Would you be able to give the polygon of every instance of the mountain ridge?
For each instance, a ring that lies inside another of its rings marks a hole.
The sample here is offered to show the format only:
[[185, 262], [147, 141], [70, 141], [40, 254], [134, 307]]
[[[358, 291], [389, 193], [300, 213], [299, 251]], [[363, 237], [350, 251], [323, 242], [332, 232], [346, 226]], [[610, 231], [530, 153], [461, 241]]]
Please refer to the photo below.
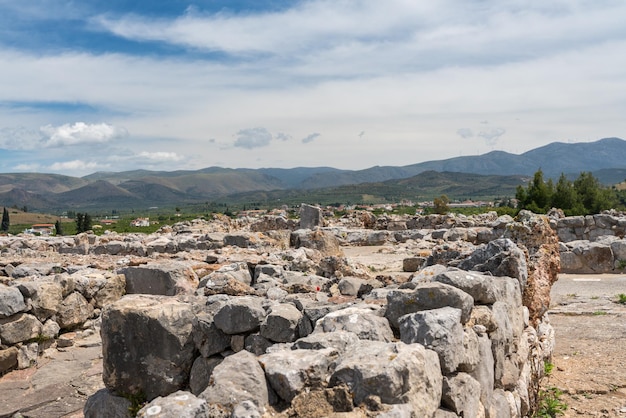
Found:
[[[479, 190], [483, 194], [487, 193], [486, 189], [477, 188], [467, 181], [463, 184], [461, 173], [469, 180], [474, 175], [488, 176], [502, 176], [500, 192], [511, 190], [511, 182], [517, 181], [521, 184], [541, 168], [545, 178], [557, 178], [562, 172], [573, 178], [582, 171], [599, 172], [598, 179], [606, 184], [613, 184], [623, 180], [626, 173], [626, 141], [614, 137], [586, 143], [574, 143], [554, 142], [518, 155], [502, 151], [492, 151], [486, 154], [429, 161], [403, 166], [376, 166], [361, 170], [343, 170], [330, 167], [262, 168], [258, 169], [210, 167], [197, 170], [155, 171], [141, 169], [119, 172], [98, 172], [82, 177], [74, 177], [55, 174], [29, 173], [14, 173], [0, 174], [0, 206], [26, 206], [41, 210], [57, 210], [81, 208], [142, 208], [204, 203], [236, 195], [253, 197], [286, 196], [329, 195], [334, 189], [336, 193], [352, 194], [341, 187], [359, 185], [358, 190], [387, 188], [394, 191], [380, 195], [397, 195], [404, 181], [426, 172], [448, 173], [446, 181], [457, 184], [447, 192], [461, 194], [465, 190]], [[494, 193], [498, 192], [497, 182], [491, 177], [488, 180]], [[415, 180], [422, 187], [427, 187], [423, 177]]]

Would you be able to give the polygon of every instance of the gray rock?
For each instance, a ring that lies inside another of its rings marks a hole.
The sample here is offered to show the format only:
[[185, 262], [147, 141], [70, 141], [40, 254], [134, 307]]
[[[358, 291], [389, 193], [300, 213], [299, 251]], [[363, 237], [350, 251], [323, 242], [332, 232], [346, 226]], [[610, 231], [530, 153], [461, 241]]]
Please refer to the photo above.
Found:
[[305, 229], [312, 229], [319, 226], [323, 226], [323, 219], [322, 210], [318, 207], [302, 203], [300, 207], [300, 228]]
[[366, 282], [365, 280], [353, 277], [346, 277], [339, 280], [338, 287], [341, 294], [347, 296], [355, 296], [359, 295], [359, 293], [362, 287], [365, 286]]
[[180, 302], [170, 297], [147, 295], [128, 295], [103, 309], [101, 330], [103, 359], [103, 380], [107, 388], [122, 393], [134, 393], [143, 392], [149, 401], [158, 396], [165, 396], [184, 387], [188, 381], [191, 367], [194, 359], [193, 324], [194, 313], [191, 304]]
[[370, 309], [354, 307], [344, 309], [329, 313], [317, 322], [315, 328], [314, 333], [323, 332], [349, 331], [357, 335], [360, 339], [389, 342], [394, 339], [393, 332], [387, 319], [378, 315]]
[[494, 372], [495, 366], [491, 342], [487, 336], [483, 334], [478, 336], [479, 362], [469, 374], [476, 380], [479, 382], [481, 389], [480, 399], [486, 410], [489, 410], [492, 400], [492, 396], [494, 388], [495, 379]]
[[21, 293], [18, 288], [14, 287], [10, 287], [0, 283], [0, 318], [5, 318], [13, 315], [17, 313], [25, 311], [27, 308], [23, 297]]
[[36, 365], [37, 363], [39, 352], [39, 344], [36, 342], [25, 344], [19, 347], [18, 356], [18, 369], [26, 369]]
[[163, 397], [158, 397], [140, 409], [137, 414], [138, 418], [154, 417], [159, 418], [168, 418], [172, 417], [183, 418], [203, 418], [208, 417], [209, 409], [206, 401], [197, 397], [190, 392], [182, 391], [178, 391]]
[[212, 373], [215, 367], [220, 364], [224, 359], [220, 356], [216, 356], [208, 358], [199, 357], [194, 360], [190, 373], [189, 386], [191, 391], [194, 395], [198, 395], [204, 391], [209, 384]]
[[272, 306], [260, 328], [260, 335], [274, 342], [294, 342], [298, 337], [298, 325], [302, 319], [303, 315], [294, 305], [285, 303]]
[[386, 343], [378, 341], [360, 341], [352, 349], [337, 360], [335, 370], [329, 382], [329, 387], [334, 387], [340, 385], [346, 385], [353, 397], [354, 405], [360, 405], [370, 396], [378, 396], [384, 404], [410, 404], [416, 416], [432, 416], [439, 407], [442, 390], [442, 378], [438, 358], [436, 353], [418, 344], [407, 345], [403, 343]]
[[477, 417], [484, 414], [483, 407], [480, 401], [481, 388], [479, 382], [466, 373], [458, 373], [457, 375], [449, 377], [444, 375], [443, 381], [442, 406], [446, 407], [455, 412], [458, 416], [469, 417]]
[[63, 293], [61, 285], [51, 280], [26, 281], [25, 279], [18, 281], [18, 287], [23, 294], [31, 300], [32, 312], [40, 321], [44, 321], [57, 313], [60, 304], [63, 299]]
[[266, 353], [267, 349], [273, 345], [273, 342], [262, 336], [258, 334], [252, 334], [245, 337], [244, 344], [244, 349], [256, 355], [261, 355]]
[[234, 297], [218, 310], [214, 318], [215, 325], [225, 333], [231, 335], [258, 331], [262, 322], [265, 319], [266, 313], [263, 307], [263, 299], [249, 296], [240, 296]]
[[338, 239], [329, 231], [318, 229], [313, 230], [305, 229], [299, 229], [290, 233], [290, 245], [294, 248], [307, 248], [317, 250], [324, 256], [342, 256], [343, 252], [340, 247]]
[[7, 318], [0, 319], [0, 340], [4, 344], [12, 345], [34, 339], [41, 335], [43, 326], [41, 322], [34, 316], [26, 313], [19, 313]]
[[197, 314], [194, 320], [194, 332], [193, 339], [196, 347], [203, 357], [207, 358], [226, 350], [230, 347], [230, 336], [225, 333], [216, 326], [214, 322], [214, 315], [207, 312], [204, 312]]
[[60, 303], [56, 317], [56, 321], [61, 329], [72, 329], [81, 325], [94, 315], [94, 309], [81, 294], [74, 292], [68, 296]]
[[264, 370], [268, 381], [276, 393], [285, 401], [291, 402], [295, 396], [306, 388], [312, 390], [323, 387], [329, 376], [331, 364], [338, 356], [338, 352], [333, 349], [325, 349], [321, 350], [293, 350], [276, 352], [263, 355], [258, 358]]
[[109, 389], [101, 389], [87, 399], [86, 403], [83, 409], [84, 418], [131, 418], [132, 416], [130, 412], [131, 404], [130, 400], [123, 397], [114, 395]]
[[479, 304], [493, 304], [498, 298], [497, 289], [494, 285], [494, 277], [475, 272], [471, 272], [458, 269], [452, 269], [439, 274], [433, 278], [433, 282], [443, 283], [457, 288], [472, 296], [474, 303]]
[[267, 384], [264, 371], [259, 364], [256, 356], [244, 350], [227, 357], [214, 369], [210, 385], [199, 396], [210, 403], [218, 404], [231, 411], [238, 404], [244, 401], [252, 401], [257, 407], [265, 407], [269, 402], [269, 397]]
[[403, 272], [416, 272], [425, 267], [427, 262], [427, 258], [423, 257], [411, 257], [403, 259]]
[[519, 280], [521, 288], [524, 289], [528, 278], [528, 271], [525, 254], [513, 241], [507, 238], [502, 238], [490, 242], [484, 247], [478, 249], [472, 253], [470, 257], [460, 263], [458, 267], [464, 270], [473, 270], [483, 272], [489, 272], [496, 276], [504, 276], [513, 277]]
[[294, 348], [299, 349], [303, 349], [320, 350], [328, 348], [334, 349], [341, 353], [345, 352], [349, 346], [358, 342], [359, 338], [355, 333], [346, 331], [334, 331], [336, 332], [324, 333], [315, 333], [303, 338], [298, 339], [294, 344]]
[[438, 354], [441, 367], [444, 375], [455, 371], [463, 359], [464, 353], [463, 344], [464, 332], [461, 323], [461, 309], [445, 307], [404, 315], [399, 320], [400, 338], [406, 344], [418, 343], [434, 351]]
[[17, 367], [18, 363], [18, 355], [19, 351], [17, 347], [8, 347], [10, 348], [0, 350], [0, 374], [3, 374], [8, 371]]
[[235, 406], [231, 415], [230, 418], [261, 418], [263, 414], [259, 407], [256, 406], [253, 402], [249, 401], [243, 401]]
[[180, 294], [193, 294], [198, 286], [198, 278], [194, 271], [188, 266], [183, 263], [168, 263], [150, 264], [133, 267], [127, 267], [122, 270], [126, 280], [126, 294], [146, 294], [172, 296]]
[[461, 319], [462, 323], [466, 323], [469, 319], [474, 302], [473, 298], [467, 293], [447, 284], [441, 283], [423, 283], [418, 285], [412, 290], [400, 290], [389, 293], [387, 297], [387, 309], [385, 315], [393, 327], [399, 328], [399, 318], [407, 314], [425, 310], [435, 309], [448, 306], [457, 308], [461, 310]]
[[249, 234], [241, 233], [236, 234], [229, 234], [224, 236], [224, 245], [229, 246], [234, 246], [242, 248], [247, 248], [251, 246], [251, 238]]

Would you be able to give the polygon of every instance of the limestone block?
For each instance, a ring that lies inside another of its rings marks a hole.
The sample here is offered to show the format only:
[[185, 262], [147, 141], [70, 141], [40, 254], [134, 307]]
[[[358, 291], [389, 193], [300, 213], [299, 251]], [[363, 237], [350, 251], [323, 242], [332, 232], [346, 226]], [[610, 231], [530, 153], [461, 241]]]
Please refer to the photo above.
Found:
[[251, 401], [259, 407], [265, 407], [269, 402], [269, 396], [265, 374], [255, 355], [244, 350], [225, 358], [224, 361], [214, 368], [210, 385], [198, 396], [208, 402], [218, 404], [231, 411], [238, 404], [244, 401]]
[[144, 393], [148, 400], [167, 395], [184, 387], [188, 381], [190, 371], [194, 358], [195, 346], [193, 340], [193, 309], [190, 304], [178, 301], [170, 297], [147, 295], [127, 295], [103, 310], [101, 330], [103, 353], [103, 380], [107, 388], [120, 393]]
[[320, 350], [291, 350], [271, 353], [260, 356], [259, 361], [265, 372], [268, 382], [281, 399], [291, 402], [296, 395], [305, 389], [314, 389], [323, 387], [329, 376], [331, 364], [338, 356], [338, 352], [331, 348]]
[[87, 399], [86, 403], [83, 409], [84, 418], [132, 418], [130, 411], [132, 405], [131, 401], [121, 396], [117, 396], [107, 389], [101, 389]]
[[121, 270], [126, 280], [126, 294], [146, 294], [172, 296], [180, 294], [193, 294], [198, 286], [198, 278], [194, 271], [188, 266], [183, 263], [159, 263], [128, 267]]
[[393, 327], [399, 328], [399, 318], [407, 314], [425, 310], [434, 309], [448, 306], [457, 308], [461, 310], [461, 322], [464, 323], [469, 320], [474, 301], [470, 295], [462, 290], [444, 283], [420, 283], [412, 290], [400, 290], [389, 293], [387, 297], [387, 309], [385, 315]]
[[216, 326], [214, 322], [214, 315], [206, 312], [198, 313], [194, 319], [194, 333], [193, 338], [195, 346], [203, 357], [207, 358], [224, 351], [230, 347], [230, 336], [225, 333]]
[[0, 318], [5, 318], [13, 315], [19, 312], [25, 311], [27, 308], [24, 299], [23, 295], [17, 287], [11, 287], [0, 283]]
[[304, 315], [292, 304], [285, 303], [281, 304], [273, 305], [260, 327], [260, 335], [274, 342], [294, 342], [298, 337], [298, 326]]
[[50, 280], [45, 280], [27, 281], [23, 280], [18, 282], [18, 286], [21, 292], [31, 300], [31, 311], [40, 321], [44, 321], [57, 313], [60, 304], [63, 298], [63, 290], [60, 284]]
[[354, 307], [344, 309], [329, 313], [317, 322], [315, 328], [314, 333], [323, 332], [333, 332], [341, 330], [355, 333], [361, 339], [389, 342], [394, 339], [393, 332], [387, 319], [377, 314], [370, 309]]
[[405, 315], [399, 319], [399, 325], [401, 341], [407, 344], [418, 343], [434, 351], [438, 354], [442, 372], [446, 374], [454, 372], [464, 358], [464, 349], [463, 344], [464, 332], [461, 323], [461, 309], [445, 307], [436, 309], [423, 311]]
[[266, 318], [266, 313], [263, 307], [263, 299], [257, 297], [247, 296], [234, 297], [218, 310], [214, 318], [215, 325], [225, 333], [230, 335], [235, 334], [253, 332], [258, 331], [262, 322]]
[[186, 391], [177, 391], [164, 397], [157, 397], [138, 411], [137, 416], [139, 418], [155, 417], [156, 418], [167, 418], [171, 417], [184, 418], [196, 418], [209, 416], [209, 408], [206, 401], [197, 397], [191, 393]]
[[215, 356], [208, 358], [200, 356], [194, 360], [190, 373], [189, 386], [192, 393], [197, 396], [205, 390], [209, 384], [212, 373], [215, 367], [223, 361], [223, 357], [219, 356]]
[[94, 309], [80, 293], [74, 292], [68, 296], [60, 303], [56, 317], [56, 321], [61, 328], [62, 329], [72, 329], [83, 324], [86, 321], [93, 316]]
[[0, 340], [4, 344], [12, 345], [34, 339], [41, 335], [43, 326], [41, 322], [33, 315], [25, 313], [19, 313], [10, 317], [0, 319]]
[[300, 349], [323, 350], [321, 349], [331, 348], [336, 350], [341, 353], [345, 352], [349, 347], [349, 346], [358, 342], [359, 338], [355, 333], [347, 331], [334, 331], [336, 332], [324, 333], [314, 333], [306, 337], [298, 339], [294, 344], [294, 348]]
[[480, 396], [481, 390], [480, 383], [468, 374], [464, 373], [458, 373], [457, 375], [449, 377], [444, 375], [443, 381], [442, 402], [442, 406], [448, 408], [454, 412], [459, 416], [468, 417], [478, 417], [484, 414], [484, 409], [480, 401]]
[[493, 304], [498, 298], [497, 288], [493, 285], [493, 276], [457, 269], [449, 269], [449, 270], [439, 274], [432, 279], [435, 282], [441, 283], [452, 286], [465, 292], [471, 296], [475, 304]]
[[335, 371], [331, 377], [328, 387], [334, 387], [340, 385], [346, 385], [353, 397], [354, 405], [360, 405], [370, 396], [378, 396], [384, 404], [410, 404], [414, 414], [418, 416], [432, 416], [439, 407], [442, 390], [442, 377], [437, 354], [418, 344], [407, 345], [403, 343], [386, 343], [379, 341], [359, 341], [353, 348], [338, 359]]

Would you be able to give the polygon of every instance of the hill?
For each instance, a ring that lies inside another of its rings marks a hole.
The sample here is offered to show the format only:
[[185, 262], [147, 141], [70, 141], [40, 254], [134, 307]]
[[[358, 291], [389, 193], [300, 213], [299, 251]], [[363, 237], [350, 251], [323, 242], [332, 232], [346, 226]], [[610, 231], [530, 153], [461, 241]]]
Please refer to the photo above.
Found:
[[[453, 198], [513, 195], [515, 186], [541, 168], [546, 178], [556, 179], [563, 172], [574, 178], [582, 171], [593, 172], [605, 184], [615, 184], [626, 179], [626, 141], [618, 138], [606, 138], [591, 143], [569, 143], [555, 142], [519, 155], [498, 151], [476, 156], [458, 157], [442, 160], [424, 162], [400, 167], [388, 166], [377, 166], [362, 170], [343, 170], [327, 167], [315, 167], [244, 169], [209, 167], [199, 170], [156, 171], [140, 170], [121, 172], [99, 172], [80, 178], [51, 174], [29, 173], [0, 174], [0, 205], [24, 207], [45, 212], [60, 212], [66, 210], [117, 210], [144, 209], [155, 206], [170, 207], [191, 204], [209, 206], [209, 202], [245, 202], [264, 202], [269, 200], [299, 203], [303, 201], [318, 202], [353, 202], [376, 199], [388, 200], [402, 196], [414, 200], [422, 196], [445, 194]], [[438, 177], [437, 173], [446, 173], [444, 177]], [[474, 175], [487, 176], [478, 178]]]

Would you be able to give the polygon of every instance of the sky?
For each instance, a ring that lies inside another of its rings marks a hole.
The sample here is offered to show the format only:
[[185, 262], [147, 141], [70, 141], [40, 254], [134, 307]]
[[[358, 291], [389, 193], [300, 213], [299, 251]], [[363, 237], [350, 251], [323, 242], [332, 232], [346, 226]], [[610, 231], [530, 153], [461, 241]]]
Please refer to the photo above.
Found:
[[344, 169], [362, 169], [378, 165], [398, 166], [500, 150], [517, 154], [554, 142], [588, 142], [607, 137], [626, 137], [626, 2], [622, 0], [307, 0], [166, 0], [134, 1], [120, 0], [0, 0], [0, 173], [35, 172], [82, 176], [99, 171], [154, 170], [191, 170], [214, 166], [237, 168], [329, 166]]

